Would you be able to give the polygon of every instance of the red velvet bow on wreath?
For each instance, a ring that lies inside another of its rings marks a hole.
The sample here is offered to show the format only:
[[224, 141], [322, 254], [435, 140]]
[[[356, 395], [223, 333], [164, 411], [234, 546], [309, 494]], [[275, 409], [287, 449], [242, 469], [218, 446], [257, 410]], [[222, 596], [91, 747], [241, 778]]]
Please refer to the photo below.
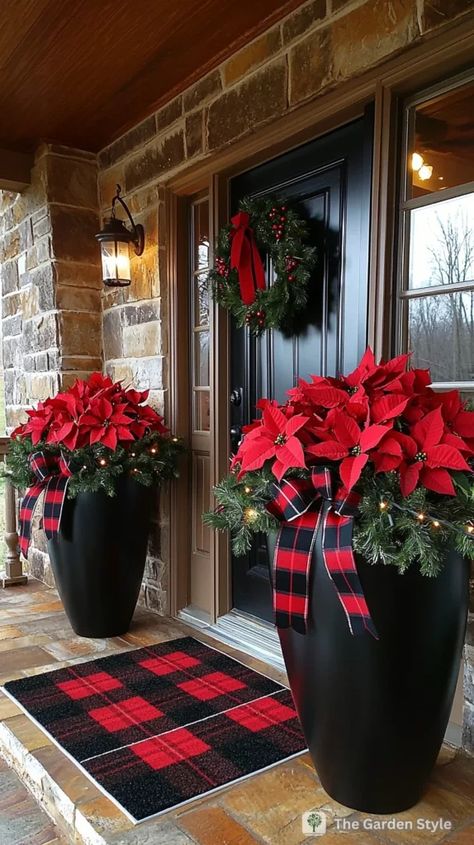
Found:
[[265, 290], [266, 285], [264, 268], [260, 254], [258, 250], [253, 231], [250, 225], [250, 215], [246, 212], [240, 212], [231, 218], [233, 228], [230, 233], [231, 247], [230, 265], [232, 269], [237, 269], [238, 273], [241, 297], [242, 301], [245, 305], [251, 305], [256, 299], [255, 289]]
[[[346, 615], [349, 628], [353, 635], [368, 632], [378, 640], [378, 635], [370, 615], [356, 568], [352, 547], [353, 518], [357, 514], [360, 496], [341, 487], [334, 491], [331, 471], [327, 468], [314, 467], [309, 479], [298, 479], [285, 480], [280, 484], [273, 484], [275, 495], [272, 501], [267, 504], [267, 510], [281, 522], [274, 559], [274, 607], [277, 627], [285, 628], [290, 627], [302, 634], [306, 633], [309, 615], [310, 573], [313, 548], [320, 520], [324, 520], [323, 527], [322, 550], [326, 571], [333, 582]], [[324, 502], [329, 502], [329, 508], [324, 512]]]
[[48, 539], [52, 539], [58, 532], [68, 483], [72, 473], [66, 460], [62, 457], [47, 455], [40, 450], [31, 454], [29, 459], [31, 468], [38, 481], [27, 490], [22, 500], [20, 511], [20, 534], [19, 541], [22, 554], [27, 557], [30, 543], [32, 518], [38, 498], [45, 491], [42, 526]]

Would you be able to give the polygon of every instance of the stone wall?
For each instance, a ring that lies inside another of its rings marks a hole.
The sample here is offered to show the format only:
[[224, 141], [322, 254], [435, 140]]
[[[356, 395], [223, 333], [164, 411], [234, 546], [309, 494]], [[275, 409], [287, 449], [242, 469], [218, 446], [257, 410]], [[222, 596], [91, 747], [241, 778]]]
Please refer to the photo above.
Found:
[[[9, 429], [25, 419], [24, 409], [71, 383], [75, 378], [102, 369], [102, 332], [100, 299], [101, 279], [98, 248], [93, 236], [98, 230], [97, 173], [96, 157], [84, 152], [43, 145], [37, 150], [31, 184], [22, 195], [2, 193], [0, 199], [0, 255], [2, 306], [3, 353], [5, 382], [6, 423]], [[35, 530], [29, 557], [29, 570], [39, 578], [51, 581], [43, 533]]]

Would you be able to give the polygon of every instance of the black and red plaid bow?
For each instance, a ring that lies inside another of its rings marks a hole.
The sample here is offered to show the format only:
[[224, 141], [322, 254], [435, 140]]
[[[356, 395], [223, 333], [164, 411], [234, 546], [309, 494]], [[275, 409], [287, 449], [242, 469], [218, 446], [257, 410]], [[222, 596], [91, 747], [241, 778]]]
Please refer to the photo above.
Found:
[[19, 541], [22, 554], [27, 558], [31, 535], [31, 525], [33, 513], [40, 494], [45, 490], [42, 524], [48, 540], [52, 538], [58, 533], [63, 505], [66, 494], [67, 485], [72, 473], [66, 460], [62, 457], [47, 455], [39, 450], [29, 455], [30, 466], [38, 481], [27, 490], [22, 500], [20, 511], [20, 534]]
[[[273, 484], [275, 496], [267, 505], [267, 510], [281, 522], [274, 558], [274, 607], [277, 627], [291, 627], [299, 633], [306, 633], [309, 613], [310, 570], [313, 548], [320, 519], [323, 518], [322, 552], [326, 570], [334, 584], [340, 601], [345, 611], [351, 634], [358, 634], [368, 631], [378, 640], [378, 635], [370, 615], [356, 568], [352, 547], [352, 535], [353, 519], [358, 510], [360, 496], [342, 487], [334, 491], [332, 473], [327, 467], [314, 467], [309, 478], [285, 480], [280, 484]], [[325, 500], [330, 506], [322, 517]]]

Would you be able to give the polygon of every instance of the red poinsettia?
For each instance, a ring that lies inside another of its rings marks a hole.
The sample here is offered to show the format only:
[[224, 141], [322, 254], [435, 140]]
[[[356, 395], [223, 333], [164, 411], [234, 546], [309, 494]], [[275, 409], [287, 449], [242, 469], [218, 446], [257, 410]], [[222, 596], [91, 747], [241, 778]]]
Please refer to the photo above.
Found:
[[241, 474], [253, 470], [260, 469], [267, 460], [273, 459], [272, 470], [277, 479], [281, 480], [284, 474], [291, 468], [302, 468], [306, 466], [301, 440], [296, 437], [297, 432], [304, 426], [308, 418], [300, 414], [295, 415], [288, 418], [281, 410], [269, 401], [264, 407], [262, 423], [248, 432], [239, 451], [239, 462], [241, 466]]
[[375, 473], [394, 472], [398, 473], [402, 495], [407, 496], [419, 485], [442, 494], [454, 495], [453, 471], [472, 472], [469, 462], [474, 456], [474, 412], [467, 410], [457, 390], [439, 394], [432, 388], [430, 371], [421, 369], [406, 370], [410, 355], [405, 355], [377, 364], [372, 351], [368, 348], [357, 368], [347, 376], [333, 377], [311, 376], [311, 381], [299, 379], [297, 386], [288, 390], [288, 402], [283, 406], [267, 399], [258, 401], [257, 406], [264, 416], [245, 427], [243, 439], [232, 464], [241, 473], [261, 468], [267, 461], [278, 480], [290, 469], [308, 467], [323, 461], [337, 465], [342, 483], [351, 490], [368, 467]]
[[350, 491], [359, 479], [362, 472], [369, 459], [369, 454], [380, 442], [385, 435], [390, 431], [390, 427], [386, 425], [370, 425], [361, 430], [353, 418], [340, 411], [334, 414], [330, 439], [325, 440], [318, 444], [311, 445], [306, 448], [307, 454], [319, 458], [341, 461], [339, 469], [341, 479], [345, 487]]
[[406, 438], [404, 447], [408, 460], [404, 461], [400, 467], [400, 486], [402, 495], [407, 496], [421, 483], [426, 488], [442, 494], [455, 495], [455, 489], [448, 469], [470, 471], [470, 467], [459, 450], [453, 446], [442, 442], [445, 432], [445, 425], [440, 407], [429, 413], [415, 424], [410, 430], [410, 436]]
[[71, 388], [39, 403], [37, 408], [28, 411], [28, 421], [14, 430], [12, 438], [30, 437], [34, 446], [43, 440], [49, 444], [57, 444], [71, 450], [97, 443], [113, 450], [120, 444], [125, 445], [139, 439], [152, 432], [166, 434], [169, 430], [164, 426], [162, 417], [150, 406], [146, 404], [150, 392], [125, 389], [120, 382], [114, 383], [110, 377], [94, 372], [87, 380], [77, 380]]

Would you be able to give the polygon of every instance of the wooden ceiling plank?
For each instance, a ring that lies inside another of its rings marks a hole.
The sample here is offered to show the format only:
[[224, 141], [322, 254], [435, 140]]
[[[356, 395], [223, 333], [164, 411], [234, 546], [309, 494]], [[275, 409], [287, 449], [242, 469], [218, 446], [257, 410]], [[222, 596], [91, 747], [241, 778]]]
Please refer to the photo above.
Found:
[[0, 190], [21, 192], [31, 183], [31, 171], [33, 164], [33, 155], [25, 153], [8, 150], [0, 148]]

